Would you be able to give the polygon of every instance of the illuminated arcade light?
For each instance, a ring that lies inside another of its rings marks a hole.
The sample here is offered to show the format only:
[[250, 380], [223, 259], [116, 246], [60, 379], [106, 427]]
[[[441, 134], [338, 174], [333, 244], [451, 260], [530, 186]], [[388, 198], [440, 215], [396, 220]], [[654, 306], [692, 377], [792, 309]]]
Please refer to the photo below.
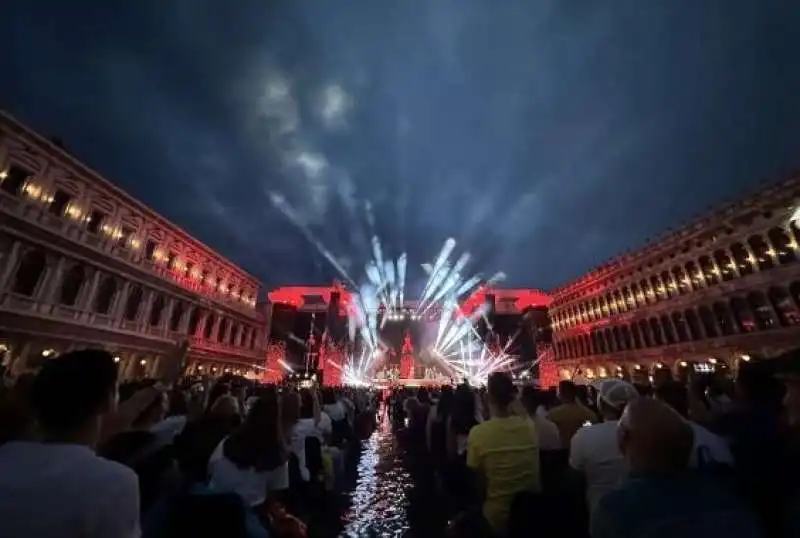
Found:
[[708, 359], [708, 362], [713, 365], [717, 363], [717, 359], [712, 357]]
[[42, 351], [41, 355], [44, 357], [49, 357], [55, 354], [57, 352], [53, 349], [47, 349], [43, 351]]
[[120, 361], [120, 357], [115, 355], [113, 359], [115, 363], [119, 363]]
[[746, 354], [742, 354], [741, 356], [741, 360], [745, 362], [749, 362], [751, 359], [750, 355]]
[[143, 366], [146, 365], [147, 362], [146, 359], [141, 359], [139, 364]]
[[5, 170], [0, 171], [0, 180], [3, 180], [7, 178], [8, 176], [8, 171], [4, 169]]

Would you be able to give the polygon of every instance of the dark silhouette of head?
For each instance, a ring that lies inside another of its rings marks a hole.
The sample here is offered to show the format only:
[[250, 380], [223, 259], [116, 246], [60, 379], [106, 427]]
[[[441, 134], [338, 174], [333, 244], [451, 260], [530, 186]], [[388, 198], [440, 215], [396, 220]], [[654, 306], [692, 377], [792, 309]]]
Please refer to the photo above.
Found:
[[31, 387], [30, 399], [32, 408], [44, 436], [52, 440], [72, 441], [93, 446], [98, 441], [102, 417], [107, 413], [116, 410], [118, 369], [111, 354], [103, 350], [81, 350], [67, 353], [46, 362], [37, 375]]

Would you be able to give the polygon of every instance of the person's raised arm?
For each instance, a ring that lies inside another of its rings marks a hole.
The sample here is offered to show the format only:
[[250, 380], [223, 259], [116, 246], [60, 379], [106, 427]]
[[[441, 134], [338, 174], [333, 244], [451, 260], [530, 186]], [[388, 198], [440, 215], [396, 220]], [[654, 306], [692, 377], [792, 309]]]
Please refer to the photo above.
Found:
[[155, 399], [166, 392], [166, 388], [161, 385], [157, 384], [142, 389], [137, 392], [130, 398], [120, 403], [115, 411], [105, 416], [103, 420], [99, 442], [101, 444], [117, 434], [130, 429], [133, 423]]
[[312, 387], [310, 390], [312, 399], [312, 403], [314, 424], [319, 424], [321, 417], [321, 408], [319, 395], [316, 387]]

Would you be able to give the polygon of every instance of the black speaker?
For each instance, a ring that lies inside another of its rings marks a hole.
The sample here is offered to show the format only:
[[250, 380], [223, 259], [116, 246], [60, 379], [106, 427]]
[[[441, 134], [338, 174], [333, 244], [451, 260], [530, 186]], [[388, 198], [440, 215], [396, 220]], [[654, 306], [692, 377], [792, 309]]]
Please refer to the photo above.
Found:
[[340, 292], [335, 291], [331, 293], [326, 316], [326, 322], [325, 327], [334, 342], [339, 342], [346, 336], [347, 320], [346, 316], [340, 315], [341, 303], [341, 297]]

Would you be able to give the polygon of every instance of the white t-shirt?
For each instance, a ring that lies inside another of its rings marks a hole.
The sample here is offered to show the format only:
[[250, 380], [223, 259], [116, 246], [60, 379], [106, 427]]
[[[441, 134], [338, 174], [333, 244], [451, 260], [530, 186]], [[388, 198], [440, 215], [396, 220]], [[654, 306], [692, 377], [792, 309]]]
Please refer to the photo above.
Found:
[[535, 425], [538, 435], [540, 450], [560, 450], [562, 447], [559, 430], [555, 424], [547, 416], [547, 412], [541, 405], [536, 411], [532, 419]]
[[141, 534], [138, 478], [134, 471], [123, 465], [100, 457], [87, 447], [73, 444], [50, 444], [18, 441], [0, 446], [0, 537], [48, 538], [138, 538]]
[[181, 433], [187, 423], [187, 417], [184, 415], [168, 417], [156, 424], [151, 428], [150, 432], [154, 434], [160, 439], [168, 443], [173, 441], [177, 435]]
[[227, 436], [216, 448], [209, 460], [210, 486], [216, 490], [238, 494], [248, 506], [256, 506], [264, 502], [268, 491], [277, 491], [289, 488], [289, 473], [288, 462], [284, 462], [274, 469], [263, 471], [257, 471], [252, 468], [240, 469], [223, 455], [223, 445], [227, 438]]
[[694, 440], [693, 447], [689, 462], [690, 467], [695, 468], [699, 467], [700, 453], [704, 453], [704, 457], [710, 462], [721, 464], [733, 465], [734, 459], [729, 447], [725, 439], [711, 432], [705, 428], [693, 422], [688, 422], [692, 428], [694, 435]]
[[310, 480], [310, 474], [306, 465], [305, 442], [307, 437], [314, 436], [323, 442], [325, 435], [330, 435], [332, 431], [332, 423], [330, 418], [325, 412], [321, 412], [319, 422], [315, 423], [314, 418], [303, 418], [298, 420], [291, 429], [290, 451], [297, 457], [300, 473], [304, 481]]
[[618, 421], [607, 421], [601, 423], [585, 426], [578, 430], [571, 440], [569, 459], [570, 466], [585, 477], [587, 490], [587, 501], [590, 517], [601, 498], [608, 492], [617, 488], [627, 476], [629, 471], [628, 465], [618, 446], [617, 429]]

